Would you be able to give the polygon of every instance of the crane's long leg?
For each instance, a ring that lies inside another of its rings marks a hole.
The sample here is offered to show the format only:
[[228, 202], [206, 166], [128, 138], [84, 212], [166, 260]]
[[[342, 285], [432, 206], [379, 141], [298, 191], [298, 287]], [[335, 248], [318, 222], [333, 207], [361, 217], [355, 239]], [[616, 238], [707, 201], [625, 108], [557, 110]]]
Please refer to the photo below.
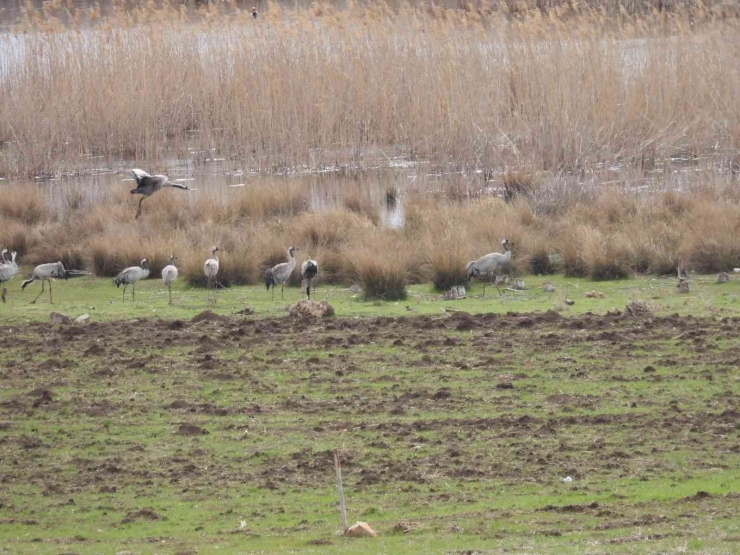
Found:
[[173, 303], [172, 302], [171, 289], [171, 285], [168, 285], [169, 295], [169, 304]]
[[132, 301], [135, 302], [135, 283], [133, 283], [132, 286]]
[[53, 281], [49, 280], [50, 290], [50, 304], [53, 304], [52, 287], [52, 282]]
[[281, 300], [284, 300], [284, 281], [281, 285]]
[[272, 289], [272, 300], [274, 303], [274, 291], [275, 287], [273, 284]]
[[38, 296], [31, 302], [31, 304], [35, 304], [38, 298], [43, 294], [44, 290], [44, 282], [47, 280], [42, 280], [42, 289]]
[[6, 303], [6, 295], [7, 289], [3, 286], [0, 283], [0, 289], [1, 289], [0, 293], [0, 297], [3, 303]]
[[124, 284], [123, 294], [122, 297], [122, 301], [125, 302], [125, 293], [127, 286], [127, 284]]
[[485, 294], [486, 284], [485, 280], [483, 280], [483, 294], [482, 298], [485, 298]]
[[148, 197], [145, 195], [143, 195], [139, 202], [137, 212], [135, 216], [135, 219], [139, 219], [138, 218], [141, 214], [141, 209], [143, 200]]
[[310, 300], [311, 281], [310, 279], [309, 279], [307, 282], [307, 289], [306, 287], [307, 294], [307, 298]]

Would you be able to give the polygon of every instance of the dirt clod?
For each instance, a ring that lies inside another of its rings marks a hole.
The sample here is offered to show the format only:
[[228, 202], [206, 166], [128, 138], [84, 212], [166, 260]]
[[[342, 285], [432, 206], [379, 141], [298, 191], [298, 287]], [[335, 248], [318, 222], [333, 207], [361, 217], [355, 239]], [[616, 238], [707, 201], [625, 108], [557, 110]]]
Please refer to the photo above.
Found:
[[217, 322], [228, 321], [228, 317], [216, 314], [209, 310], [206, 310], [193, 317], [191, 320], [192, 323], [197, 323], [205, 321], [213, 322]]
[[50, 315], [50, 319], [52, 324], [68, 324], [73, 321], [67, 316], [63, 314], [56, 312], [51, 312]]
[[300, 301], [289, 309], [289, 314], [294, 317], [305, 318], [324, 318], [333, 316], [335, 313], [333, 307], [325, 300], [318, 302], [305, 299]]
[[175, 435], [191, 436], [198, 435], [206, 435], [210, 433], [207, 430], [196, 425], [187, 423], [181, 423]]
[[351, 537], [376, 537], [377, 533], [367, 523], [358, 521], [353, 525], [346, 530], [345, 535]]
[[644, 301], [629, 301], [626, 305], [623, 313], [627, 316], [636, 318], [639, 317], [647, 317], [652, 316], [652, 312], [648, 306]]

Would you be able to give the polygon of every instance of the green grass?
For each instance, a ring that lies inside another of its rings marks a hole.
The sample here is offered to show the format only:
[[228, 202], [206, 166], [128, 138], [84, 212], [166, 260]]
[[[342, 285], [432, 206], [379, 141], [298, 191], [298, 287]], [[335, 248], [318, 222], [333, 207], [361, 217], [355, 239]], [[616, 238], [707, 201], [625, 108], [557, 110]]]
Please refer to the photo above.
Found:
[[[167, 320], [188, 320], [205, 308], [205, 292], [178, 287], [171, 307], [158, 280], [140, 284], [136, 303], [124, 302], [109, 280], [83, 278], [55, 284], [56, 304], [29, 305], [30, 290], [20, 296], [18, 280], [9, 284], [9, 304], [0, 307], [4, 322], [0, 334], [0, 553], [404, 553], [736, 553], [740, 534], [736, 508], [740, 489], [740, 387], [736, 371], [740, 349], [740, 323], [712, 317], [737, 316], [739, 287], [735, 281], [719, 286], [710, 277], [694, 279], [690, 295], [675, 294], [675, 280], [640, 279], [600, 283], [551, 277], [556, 293], [543, 293], [539, 278], [527, 278], [528, 290], [480, 298], [482, 288], [475, 284], [469, 300], [444, 302], [427, 286], [414, 286], [403, 303], [366, 303], [346, 289], [320, 286], [317, 298], [328, 297], [339, 318], [316, 323], [274, 318], [300, 297], [297, 289], [286, 290], [285, 302], [274, 301], [260, 287], [220, 290], [215, 311], [227, 315], [249, 307], [255, 314], [174, 327]], [[350, 521], [367, 520], [380, 534], [378, 538], [353, 540], [335, 535], [339, 522], [330, 451], [342, 449]], [[622, 308], [629, 299], [646, 300], [661, 318], [626, 319], [586, 315]], [[517, 316], [484, 316], [488, 312], [541, 312], [556, 307], [567, 318], [524, 326]], [[87, 311], [95, 324], [85, 327], [48, 325], [50, 309], [74, 316]], [[178, 435], [183, 422], [209, 431], [203, 435]], [[163, 519], [125, 519], [144, 508]], [[30, 393], [39, 388], [51, 391], [51, 402]], [[413, 525], [410, 533], [393, 531], [400, 521]], [[591, 289], [605, 293], [603, 300], [583, 297]], [[442, 309], [485, 314], [473, 318]], [[310, 545], [310, 540], [331, 540], [331, 545]], [[564, 305], [565, 290], [576, 305]]]
[[[360, 293], [353, 293], [347, 288], [320, 284], [314, 294], [316, 300], [328, 300], [339, 316], [397, 316], [421, 314], [440, 314], [443, 309], [463, 310], [473, 313], [490, 312], [500, 313], [557, 310], [565, 314], [604, 313], [610, 310], [621, 310], [629, 300], [644, 300], [658, 314], [672, 313], [702, 315], [734, 314], [740, 311], [740, 279], [717, 286], [714, 276], [698, 276], [692, 280], [692, 291], [688, 294], [678, 294], [675, 289], [676, 280], [645, 277], [627, 280], [603, 282], [557, 276], [537, 277], [531, 276], [525, 279], [527, 289], [520, 291], [506, 289], [501, 296], [494, 287], [488, 286], [484, 297], [481, 283], [473, 282], [468, 287], [468, 298], [457, 301], [443, 301], [431, 285], [416, 285], [409, 287], [409, 298], [399, 302], [365, 301]], [[173, 304], [169, 305], [167, 291], [158, 279], [150, 279], [139, 283], [136, 289], [136, 302], [131, 301], [131, 287], [127, 292], [126, 300], [122, 301], [122, 289], [117, 289], [110, 279], [80, 278], [54, 282], [54, 305], [49, 304], [48, 289], [35, 305], [30, 303], [40, 291], [40, 285], [35, 283], [22, 292], [20, 278], [7, 283], [8, 303], [0, 306], [0, 314], [6, 323], [18, 323], [47, 320], [50, 310], [74, 316], [89, 313], [93, 321], [106, 321], [130, 318], [188, 319], [208, 308], [219, 314], [232, 314], [249, 307], [259, 317], [285, 316], [287, 307], [303, 298], [298, 288], [286, 288], [283, 301], [278, 288], [274, 302], [262, 286], [228, 288], [217, 291], [215, 304], [208, 306], [206, 289], [192, 289], [180, 279], [173, 288]], [[553, 283], [557, 290], [552, 293], [543, 292], [542, 284], [546, 281]], [[587, 298], [584, 294], [591, 291], [603, 292], [605, 298]], [[565, 298], [574, 300], [572, 307], [564, 304]]]

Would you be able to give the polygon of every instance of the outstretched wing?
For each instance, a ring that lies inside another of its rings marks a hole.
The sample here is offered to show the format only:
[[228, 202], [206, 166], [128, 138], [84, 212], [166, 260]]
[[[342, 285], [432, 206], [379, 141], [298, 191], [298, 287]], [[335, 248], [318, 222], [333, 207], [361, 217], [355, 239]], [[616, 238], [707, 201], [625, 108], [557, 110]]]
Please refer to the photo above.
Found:
[[152, 176], [154, 180], [156, 180], [162, 183], [163, 184], [168, 182], [169, 180], [168, 176], [159, 174]]
[[151, 175], [144, 171], [140, 169], [132, 169], [131, 172], [135, 179], [137, 183], [137, 185], [140, 185], [143, 179], [151, 177]]

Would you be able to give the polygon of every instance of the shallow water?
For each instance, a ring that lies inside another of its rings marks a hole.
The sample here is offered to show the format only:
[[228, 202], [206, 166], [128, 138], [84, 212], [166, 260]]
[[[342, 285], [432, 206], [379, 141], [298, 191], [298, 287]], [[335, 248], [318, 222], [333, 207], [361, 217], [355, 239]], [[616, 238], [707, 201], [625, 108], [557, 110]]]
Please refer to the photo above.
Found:
[[[188, 161], [174, 159], [164, 164], [166, 172], [144, 169], [153, 173], [165, 173], [173, 180], [194, 189], [186, 195], [190, 202], [195, 203], [204, 196], [215, 197], [226, 202], [231, 194], [250, 188], [292, 186], [297, 184], [308, 192], [310, 210], [325, 211], [344, 206], [344, 200], [348, 195], [359, 198], [365, 206], [377, 208], [381, 223], [390, 227], [401, 227], [404, 222], [404, 196], [417, 177], [414, 167], [352, 172], [332, 171], [277, 175], [253, 173], [228, 168], [225, 161], [217, 160], [204, 164], [195, 165]], [[115, 191], [135, 189], [135, 182], [129, 168], [139, 167], [132, 162], [124, 161], [116, 164], [116, 168], [102, 169], [93, 173], [86, 172], [75, 177], [48, 178], [0, 183], [0, 187], [37, 187], [44, 193], [50, 206], [61, 211], [64, 207], [70, 192], [75, 191], [85, 205], [100, 204], [108, 200]], [[443, 180], [431, 180], [429, 186], [441, 187]], [[397, 192], [392, 199], [386, 198], [389, 191]]]
[[[142, 167], [151, 173], [165, 173], [174, 181], [185, 184], [194, 190], [187, 194], [189, 204], [208, 196], [227, 203], [232, 194], [253, 188], [292, 186], [298, 185], [308, 192], [309, 210], [324, 211], [346, 206], [347, 197], [360, 200], [362, 207], [377, 213], [383, 225], [394, 228], [401, 227], [405, 224], [405, 207], [410, 196], [438, 195], [461, 202], [482, 197], [503, 196], [503, 170], [484, 173], [480, 171], [428, 171], [427, 164], [399, 158], [391, 160], [390, 167], [359, 170], [343, 168], [329, 168], [323, 171], [300, 171], [279, 175], [246, 171], [234, 168], [234, 163], [220, 158], [197, 164], [189, 160], [171, 158], [153, 168]], [[625, 190], [637, 195], [671, 190], [682, 191], [697, 187], [725, 187], [736, 184], [737, 174], [725, 159], [717, 158], [691, 159], [676, 158], [655, 163], [648, 169], [623, 166], [618, 164], [601, 164], [587, 171], [537, 174], [534, 179], [540, 183], [534, 202], [534, 210], [547, 210], [549, 206], [591, 198], [595, 190], [610, 188]], [[129, 169], [143, 165], [130, 160], [108, 161], [91, 157], [90, 167], [99, 166], [75, 176], [38, 178], [33, 180], [0, 181], [0, 190], [12, 187], [33, 187], [42, 191], [51, 207], [61, 212], [69, 201], [71, 191], [79, 202], [89, 206], [110, 202], [121, 190], [128, 191], [136, 186]]]

